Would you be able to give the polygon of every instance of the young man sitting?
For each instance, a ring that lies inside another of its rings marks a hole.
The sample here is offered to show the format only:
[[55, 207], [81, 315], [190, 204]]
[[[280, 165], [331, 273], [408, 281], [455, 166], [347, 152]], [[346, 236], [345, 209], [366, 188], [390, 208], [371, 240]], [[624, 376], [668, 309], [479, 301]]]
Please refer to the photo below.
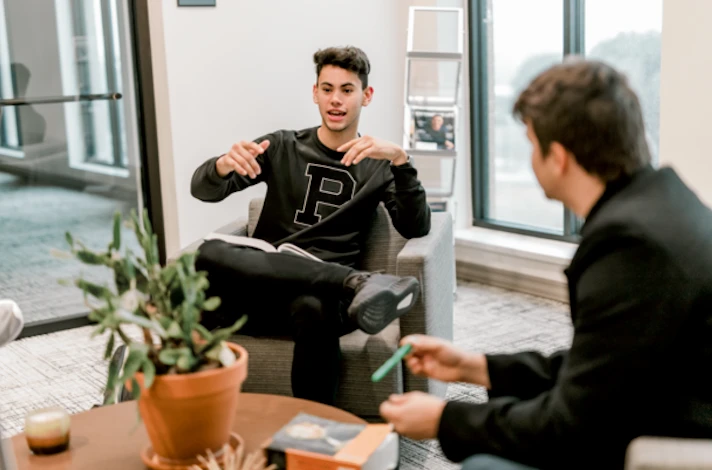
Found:
[[317, 82], [313, 87], [313, 97], [321, 116], [321, 126], [297, 131], [280, 130], [251, 141], [239, 141], [224, 155], [209, 159], [194, 172], [191, 191], [196, 198], [209, 202], [221, 201], [231, 194], [261, 182], [268, 184], [263, 210], [253, 235], [276, 246], [289, 242], [309, 252], [322, 261], [281, 253], [268, 253], [218, 240], [207, 241], [199, 249], [196, 268], [207, 271], [210, 283], [209, 294], [222, 298], [221, 308], [203, 320], [207, 326], [230, 324], [245, 313], [250, 317], [241, 333], [256, 335], [292, 335], [295, 341], [292, 375], [293, 396], [330, 404], [334, 402], [340, 369], [339, 337], [358, 328], [370, 334], [376, 334], [412, 307], [417, 299], [419, 288], [416, 278], [361, 272], [356, 269], [365, 234], [379, 204], [384, 203], [398, 232], [406, 238], [421, 237], [430, 231], [430, 212], [425, 192], [405, 151], [395, 144], [357, 133], [361, 110], [372, 101], [374, 90], [368, 84], [370, 65], [367, 56], [357, 47], [320, 49], [314, 56]]

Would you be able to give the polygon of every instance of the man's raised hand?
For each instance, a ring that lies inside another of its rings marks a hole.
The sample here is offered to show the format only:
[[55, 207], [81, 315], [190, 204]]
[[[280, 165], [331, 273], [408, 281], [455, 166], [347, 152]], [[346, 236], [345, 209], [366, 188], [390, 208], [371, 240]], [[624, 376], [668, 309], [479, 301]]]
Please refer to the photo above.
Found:
[[216, 169], [219, 176], [224, 177], [234, 171], [243, 176], [248, 176], [254, 180], [262, 171], [256, 159], [258, 155], [262, 154], [266, 151], [270, 144], [269, 140], [263, 140], [260, 144], [250, 141], [242, 141], [234, 144], [228, 152], [220, 157], [216, 163]]
[[390, 161], [395, 165], [400, 165], [407, 162], [407, 154], [402, 148], [390, 142], [369, 136], [361, 136], [342, 145], [335, 150], [346, 153], [340, 162], [346, 166], [357, 164], [365, 158], [369, 158], [379, 160], [386, 160]]

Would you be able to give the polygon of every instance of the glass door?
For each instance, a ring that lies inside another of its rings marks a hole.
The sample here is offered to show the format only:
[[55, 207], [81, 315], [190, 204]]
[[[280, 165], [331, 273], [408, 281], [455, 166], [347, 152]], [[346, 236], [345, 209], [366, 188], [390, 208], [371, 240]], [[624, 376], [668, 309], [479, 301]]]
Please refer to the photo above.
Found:
[[[92, 249], [104, 249], [111, 239], [111, 221], [115, 212], [120, 211], [126, 216], [131, 209], [142, 210], [142, 194], [134, 73], [129, 20], [128, 2], [117, 0], [0, 0], [0, 105], [0, 176], [0, 297], [15, 300], [23, 311], [28, 326], [60, 323], [85, 318], [88, 310], [78, 288], [61, 286], [57, 280], [74, 278], [80, 272], [102, 283], [109, 283], [111, 277], [102, 269], [93, 272], [75, 261], [53, 258], [52, 248], [66, 250], [65, 232], [69, 231]], [[126, 229], [124, 240], [131, 242], [133, 238]]]

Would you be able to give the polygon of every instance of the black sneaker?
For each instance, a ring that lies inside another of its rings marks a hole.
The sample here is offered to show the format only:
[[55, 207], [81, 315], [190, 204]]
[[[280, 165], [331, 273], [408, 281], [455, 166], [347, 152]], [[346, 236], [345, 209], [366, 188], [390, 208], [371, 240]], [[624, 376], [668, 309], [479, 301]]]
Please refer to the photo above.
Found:
[[416, 302], [419, 292], [419, 284], [417, 279], [413, 277], [401, 277], [385, 274], [362, 272], [355, 272], [347, 277], [344, 283], [344, 287], [354, 292], [353, 300], [347, 310], [349, 318], [355, 321], [360, 329], [369, 334], [376, 334], [397, 318], [408, 312]]

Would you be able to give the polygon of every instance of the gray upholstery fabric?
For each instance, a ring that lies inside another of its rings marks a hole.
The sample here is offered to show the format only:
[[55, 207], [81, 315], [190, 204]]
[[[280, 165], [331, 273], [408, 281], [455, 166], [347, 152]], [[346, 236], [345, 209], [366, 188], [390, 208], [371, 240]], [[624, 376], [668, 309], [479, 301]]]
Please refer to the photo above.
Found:
[[668, 438], [662, 437], [639, 437], [632, 441], [627, 450], [625, 470], [712, 470], [712, 440]]
[[[407, 240], [400, 236], [392, 225], [386, 209], [381, 205], [378, 209], [368, 233], [360, 267], [369, 271], [383, 271], [394, 274], [415, 276], [421, 284], [421, 297], [409, 313], [377, 335], [369, 336], [359, 330], [341, 338], [343, 358], [342, 380], [336, 406], [366, 418], [378, 417], [378, 407], [390, 394], [419, 390], [445, 397], [446, 384], [414, 377], [400, 366], [379, 383], [373, 384], [370, 379], [373, 372], [397, 349], [400, 338], [407, 334], [423, 333], [453, 340], [454, 272], [454, 253], [451, 215], [447, 213], [433, 213], [431, 234], [418, 239]], [[237, 335], [234, 340], [246, 348], [250, 356], [248, 377], [243, 387], [245, 391], [291, 395], [290, 377], [293, 343], [289, 338], [255, 338]], [[262, 209], [263, 199], [257, 198], [250, 201], [248, 221], [236, 222], [220, 228], [217, 232], [252, 236]], [[202, 241], [190, 245], [195, 250]]]
[[[377, 415], [375, 405], [380, 403], [393, 393], [402, 393], [402, 372], [399, 367], [380, 382], [372, 383], [369, 376], [386, 360], [394, 353], [400, 336], [397, 321], [376, 335], [370, 336], [358, 331], [342, 337], [340, 342], [343, 356], [341, 384], [337, 398], [336, 406], [360, 416], [373, 417]], [[252, 337], [237, 335], [232, 339], [247, 349], [249, 356], [248, 378], [243, 385], [243, 392], [268, 393], [291, 396], [290, 374], [294, 343], [289, 338], [267, 337]]]
[[247, 226], [246, 228], [247, 232], [247, 236], [252, 237], [258, 221], [262, 211], [264, 199], [260, 198], [256, 198], [251, 200], [249, 206]]
[[[421, 298], [411, 311], [400, 319], [401, 336], [420, 333], [447, 339], [453, 341], [453, 316], [455, 289], [455, 268], [453, 238], [453, 226], [450, 213], [433, 213], [432, 218], [432, 229], [427, 237], [409, 240], [398, 255], [397, 262], [397, 274], [401, 276], [414, 276], [419, 280], [421, 288]], [[416, 377], [407, 372], [404, 378], [404, 390], [421, 390], [444, 398], [448, 386], [442, 382]]]

